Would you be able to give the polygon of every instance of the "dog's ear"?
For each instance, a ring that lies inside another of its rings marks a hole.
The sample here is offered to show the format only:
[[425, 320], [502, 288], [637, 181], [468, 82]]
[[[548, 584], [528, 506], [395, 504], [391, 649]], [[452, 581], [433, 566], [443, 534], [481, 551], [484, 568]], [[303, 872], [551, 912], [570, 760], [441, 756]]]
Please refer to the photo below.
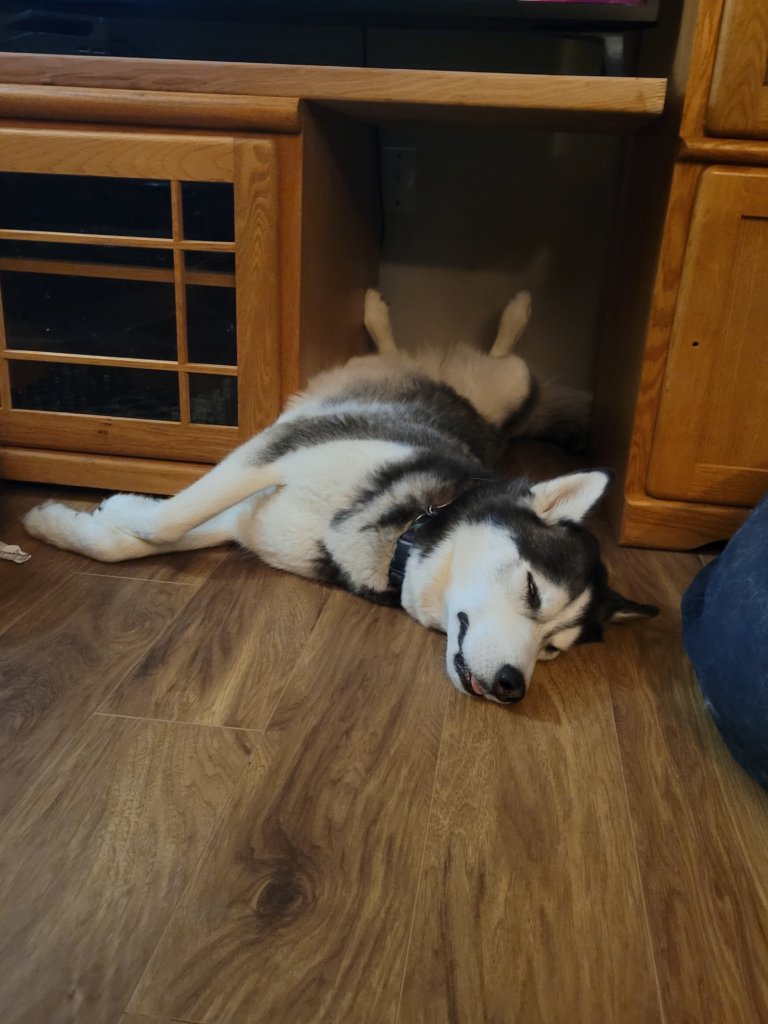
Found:
[[600, 610], [602, 621], [607, 623], [620, 622], [638, 618], [651, 618], [659, 615], [659, 607], [652, 605], [638, 603], [625, 597], [613, 590], [609, 590], [605, 601]]
[[567, 521], [580, 523], [602, 497], [611, 479], [611, 472], [604, 470], [596, 470], [587, 472], [576, 472], [536, 484], [531, 489], [532, 497], [531, 508], [545, 522], [551, 525]]

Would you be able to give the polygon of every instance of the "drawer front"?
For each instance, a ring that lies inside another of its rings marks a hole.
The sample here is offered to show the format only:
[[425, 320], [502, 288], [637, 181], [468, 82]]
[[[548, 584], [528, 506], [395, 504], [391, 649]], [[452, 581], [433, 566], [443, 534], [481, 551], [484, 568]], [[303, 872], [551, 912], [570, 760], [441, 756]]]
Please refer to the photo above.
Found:
[[768, 0], [725, 0], [723, 15], [706, 117], [706, 129], [711, 134], [728, 137], [768, 138]]
[[648, 493], [655, 497], [742, 506], [754, 505], [768, 489], [768, 223], [768, 171], [712, 167], [701, 175], [685, 258], [655, 430], [647, 483]]

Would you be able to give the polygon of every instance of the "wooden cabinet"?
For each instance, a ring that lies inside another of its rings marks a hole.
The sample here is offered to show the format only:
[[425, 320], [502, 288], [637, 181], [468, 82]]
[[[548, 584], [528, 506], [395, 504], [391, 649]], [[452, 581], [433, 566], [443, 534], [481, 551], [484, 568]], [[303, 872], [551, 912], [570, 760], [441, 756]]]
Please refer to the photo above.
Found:
[[[616, 467], [621, 482], [613, 497], [612, 516], [621, 542], [660, 548], [690, 548], [728, 538], [768, 490], [768, 88], [765, 84], [768, 49], [768, 3], [764, 0], [688, 0], [677, 66], [688, 64], [688, 73], [681, 75], [680, 110], [671, 105], [667, 115], [668, 129], [677, 146], [671, 168], [669, 193], [658, 203], [642, 174], [658, 173], [658, 149], [650, 152], [627, 191], [632, 198], [626, 244], [617, 261], [625, 280], [617, 285], [598, 374], [595, 442], [601, 458]], [[648, 245], [651, 221], [659, 208], [659, 245]]]
[[709, 133], [729, 137], [745, 137], [768, 138], [768, 4], [763, 0], [726, 0], [720, 30], [706, 117], [706, 128]]
[[653, 497], [752, 506], [768, 491], [768, 169], [742, 169], [711, 167], [704, 170], [699, 179], [672, 328], [648, 471], [647, 490]]
[[[296, 102], [278, 131], [238, 133], [9, 124], [0, 127], [0, 462], [4, 476], [168, 493], [198, 476], [240, 442], [273, 420], [286, 396], [318, 369], [363, 349], [362, 297], [375, 272], [374, 218], [364, 196], [374, 157], [369, 130], [331, 118], [300, 117]], [[248, 116], [258, 120], [258, 103], [253, 103]]]

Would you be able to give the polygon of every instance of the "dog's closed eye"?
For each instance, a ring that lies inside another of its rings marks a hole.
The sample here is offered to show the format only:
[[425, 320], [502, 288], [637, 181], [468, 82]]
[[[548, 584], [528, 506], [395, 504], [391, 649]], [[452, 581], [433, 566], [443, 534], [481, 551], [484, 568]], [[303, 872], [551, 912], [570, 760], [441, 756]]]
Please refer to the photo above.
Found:
[[538, 610], [541, 606], [541, 597], [537, 586], [530, 572], [527, 575], [527, 584], [526, 599], [529, 607], [534, 611]]

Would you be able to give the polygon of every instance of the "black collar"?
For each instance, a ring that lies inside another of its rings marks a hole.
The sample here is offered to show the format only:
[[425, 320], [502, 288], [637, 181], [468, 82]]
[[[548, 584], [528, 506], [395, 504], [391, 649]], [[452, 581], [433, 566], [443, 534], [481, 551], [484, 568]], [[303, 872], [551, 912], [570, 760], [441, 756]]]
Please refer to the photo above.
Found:
[[451, 505], [451, 501], [438, 505], [431, 505], [415, 519], [397, 540], [395, 550], [391, 560], [388, 575], [389, 585], [396, 594], [400, 595], [405, 575], [407, 561], [415, 544], [417, 531], [428, 519], [436, 516], [444, 509]]

